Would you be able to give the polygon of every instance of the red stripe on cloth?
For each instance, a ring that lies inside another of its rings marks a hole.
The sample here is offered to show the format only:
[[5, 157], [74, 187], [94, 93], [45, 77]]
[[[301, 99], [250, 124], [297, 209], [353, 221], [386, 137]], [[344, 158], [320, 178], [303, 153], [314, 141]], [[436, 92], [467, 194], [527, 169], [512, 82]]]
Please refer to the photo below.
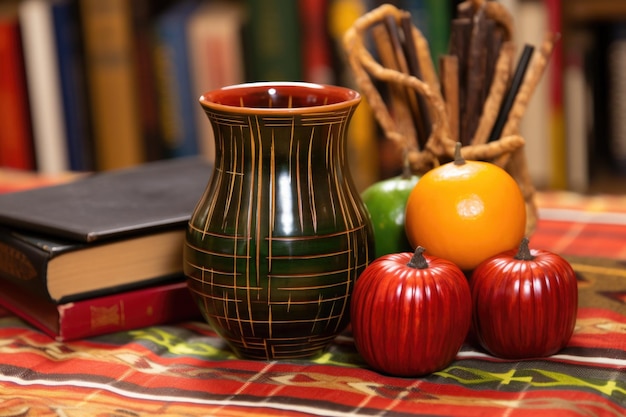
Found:
[[591, 196], [568, 192], [556, 191], [537, 193], [535, 200], [537, 204], [539, 213], [535, 232], [530, 236], [531, 242], [531, 247], [548, 250], [561, 255], [583, 256], [605, 258], [626, 259], [626, 196], [599, 195]]
[[550, 220], [543, 220], [539, 219], [536, 229], [530, 238], [530, 247], [534, 248], [548, 250], [561, 255], [582, 256], [603, 258], [626, 259], [626, 225], [605, 224]]

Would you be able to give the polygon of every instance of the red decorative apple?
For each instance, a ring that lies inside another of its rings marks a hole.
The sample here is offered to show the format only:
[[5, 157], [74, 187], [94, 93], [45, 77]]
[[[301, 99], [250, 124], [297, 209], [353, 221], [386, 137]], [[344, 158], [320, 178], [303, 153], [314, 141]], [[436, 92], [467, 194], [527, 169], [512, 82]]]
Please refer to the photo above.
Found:
[[376, 370], [396, 376], [415, 376], [424, 375], [444, 368], [454, 359], [469, 330], [471, 318], [471, 297], [467, 281], [462, 271], [452, 262], [425, 254], [423, 247], [418, 247], [413, 255], [409, 252], [384, 255], [376, 260], [367, 267], [356, 282], [351, 303], [352, 326], [355, 343], [359, 352], [367, 363]]
[[529, 249], [529, 240], [524, 237], [518, 250], [513, 249], [495, 256], [481, 263], [474, 271], [470, 280], [473, 302], [472, 330], [481, 345], [494, 356], [505, 358], [518, 359], [549, 356], [557, 352], [566, 346], [574, 330], [577, 311], [578, 297], [577, 280], [571, 265], [562, 257], [549, 251]]

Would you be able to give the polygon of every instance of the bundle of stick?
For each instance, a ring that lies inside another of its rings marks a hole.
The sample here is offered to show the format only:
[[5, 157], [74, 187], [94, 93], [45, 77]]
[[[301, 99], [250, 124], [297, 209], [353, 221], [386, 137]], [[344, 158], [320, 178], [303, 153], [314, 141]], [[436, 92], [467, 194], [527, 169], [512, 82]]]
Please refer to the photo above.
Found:
[[[535, 190], [528, 171], [524, 147], [524, 140], [519, 134], [519, 125], [529, 101], [546, 67], [558, 35], [548, 33], [539, 48], [526, 44], [515, 65], [516, 46], [513, 39], [514, 23], [511, 15], [501, 3], [489, 0], [468, 0], [458, 5], [457, 16], [451, 23], [450, 49], [448, 54], [438, 58], [439, 68], [437, 73], [427, 40], [414, 25], [409, 12], [401, 10], [390, 4], [384, 4], [357, 19], [344, 36], [344, 47], [358, 86], [371, 105], [375, 116], [387, 139], [396, 143], [408, 168], [419, 175], [453, 158], [455, 143], [462, 142], [462, 154], [465, 159], [489, 161], [506, 169], [519, 184], [527, 204], [527, 234], [531, 233], [536, 225], [537, 211], [534, 200]], [[373, 41], [380, 62], [375, 59], [366, 46], [369, 40]]]

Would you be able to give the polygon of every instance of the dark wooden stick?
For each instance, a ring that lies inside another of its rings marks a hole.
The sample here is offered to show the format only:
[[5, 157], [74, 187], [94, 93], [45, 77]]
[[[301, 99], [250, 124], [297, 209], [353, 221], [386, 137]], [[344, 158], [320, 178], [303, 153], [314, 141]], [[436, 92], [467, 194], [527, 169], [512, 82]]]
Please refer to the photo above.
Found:
[[509, 114], [521, 85], [524, 79], [525, 74], [534, 51], [534, 46], [526, 44], [519, 60], [509, 89], [502, 104], [495, 123], [490, 135], [488, 141], [495, 141], [500, 137], [505, 124], [508, 118]]
[[459, 66], [458, 57], [454, 55], [444, 55], [439, 58], [439, 67], [440, 79], [443, 97], [445, 98], [446, 109], [451, 139], [457, 142], [459, 137]]
[[486, 64], [486, 71], [485, 82], [483, 88], [483, 102], [485, 101], [489, 93], [490, 88], [493, 82], [496, 64], [497, 60], [498, 60], [501, 48], [504, 41], [503, 31], [499, 28], [494, 20], [487, 18], [487, 35]]
[[[458, 89], [459, 111], [459, 124], [463, 114], [465, 113], [465, 109], [467, 90], [467, 74], [468, 52], [469, 40], [471, 36], [472, 22], [470, 18], [459, 18], [453, 20], [451, 24], [450, 43], [449, 54], [457, 57], [458, 65]], [[459, 131], [459, 136], [457, 140], [461, 141], [461, 136], [463, 133]]]
[[[397, 70], [404, 74], [410, 74], [409, 67], [400, 36], [398, 25], [394, 17], [388, 14], [385, 19], [385, 25], [387, 29], [391, 43], [398, 65]], [[407, 87], [405, 90], [405, 94], [408, 105], [412, 115], [415, 128], [417, 143], [424, 143], [428, 138], [419, 137], [421, 133], [423, 136], [423, 127], [418, 126], [421, 120], [421, 116], [417, 99], [416, 94], [412, 89]]]
[[476, 12], [473, 17], [471, 38], [469, 48], [467, 68], [467, 88], [465, 109], [462, 115], [462, 129], [461, 142], [465, 145], [469, 144], [475, 132], [482, 111], [484, 96], [484, 89], [486, 73], [487, 39], [487, 24], [484, 7], [480, 7]]

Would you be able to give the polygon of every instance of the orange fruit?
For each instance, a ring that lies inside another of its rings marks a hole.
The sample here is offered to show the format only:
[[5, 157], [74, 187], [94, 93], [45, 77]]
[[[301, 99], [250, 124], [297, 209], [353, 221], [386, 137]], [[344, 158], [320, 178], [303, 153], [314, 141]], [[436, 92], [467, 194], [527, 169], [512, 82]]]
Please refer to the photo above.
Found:
[[423, 246], [429, 254], [452, 261], [463, 270], [473, 270], [481, 261], [517, 246], [525, 234], [526, 216], [525, 200], [517, 183], [505, 170], [493, 164], [480, 161], [466, 161], [460, 157], [460, 147], [458, 144], [455, 161], [438, 166], [423, 175], [410, 194], [407, 203], [405, 217], [405, 230], [412, 247]]

